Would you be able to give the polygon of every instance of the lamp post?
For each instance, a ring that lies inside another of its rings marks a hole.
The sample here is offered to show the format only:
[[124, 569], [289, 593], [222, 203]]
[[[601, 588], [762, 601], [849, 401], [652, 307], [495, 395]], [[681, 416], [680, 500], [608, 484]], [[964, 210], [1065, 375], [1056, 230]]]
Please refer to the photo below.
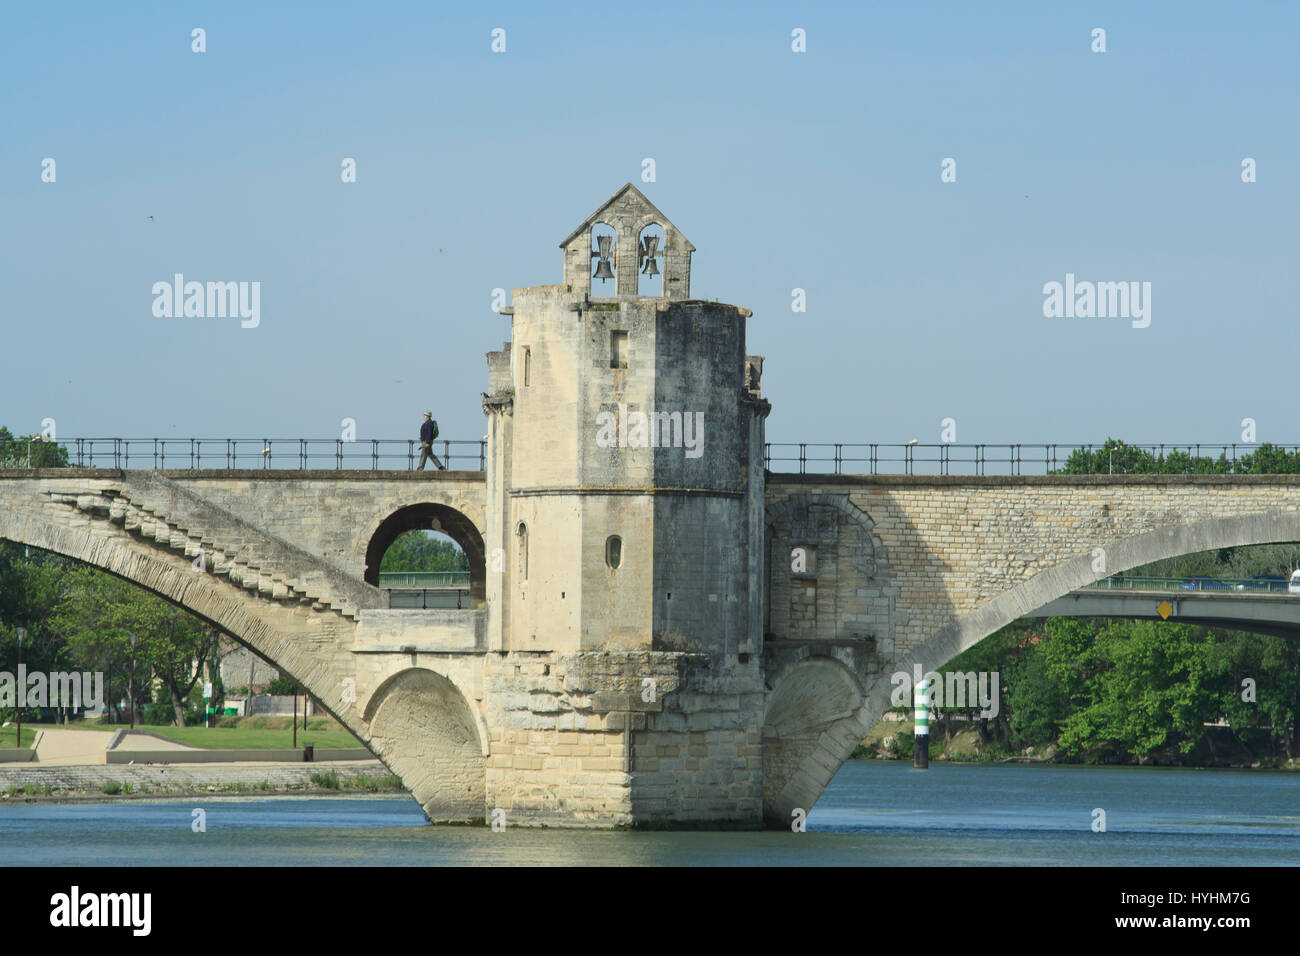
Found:
[[17, 708], [17, 730], [16, 747], [21, 749], [21, 725], [22, 709], [26, 696], [25, 675], [22, 668], [22, 646], [26, 631], [20, 627], [16, 629], [18, 646], [18, 681], [16, 702]]
[[137, 637], [134, 633], [130, 635], [131, 660], [129, 692], [130, 702], [130, 731], [134, 729], [135, 706], [134, 689], [135, 667], [135, 650]]

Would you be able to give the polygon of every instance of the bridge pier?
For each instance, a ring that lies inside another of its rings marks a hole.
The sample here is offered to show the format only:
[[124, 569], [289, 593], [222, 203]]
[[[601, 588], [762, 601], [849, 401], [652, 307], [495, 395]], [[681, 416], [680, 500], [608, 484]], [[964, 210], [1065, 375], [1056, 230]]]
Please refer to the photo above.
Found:
[[678, 652], [496, 652], [467, 655], [366, 655], [372, 669], [397, 670], [379, 683], [363, 708], [372, 748], [401, 777], [433, 821], [484, 822], [499, 808], [509, 826], [646, 826], [705, 825], [757, 827], [762, 824], [763, 753], [760, 727], [764, 694], [758, 663], [723, 665], [706, 655]]

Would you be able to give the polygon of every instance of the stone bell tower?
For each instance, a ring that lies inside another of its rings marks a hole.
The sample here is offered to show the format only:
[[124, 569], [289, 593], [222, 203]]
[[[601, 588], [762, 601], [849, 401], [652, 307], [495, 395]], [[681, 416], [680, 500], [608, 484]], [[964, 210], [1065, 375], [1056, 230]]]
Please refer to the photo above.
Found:
[[487, 771], [488, 801], [517, 821], [583, 821], [607, 824], [758, 823], [762, 816], [764, 502], [763, 435], [768, 406], [759, 393], [761, 359], [745, 356], [745, 308], [689, 299], [691, 243], [629, 182], [562, 241], [565, 283], [513, 290], [511, 342], [489, 355], [487, 498], [486, 503], [487, 598], [485, 698], [494, 735]]
[[[762, 640], [763, 436], [768, 405], [759, 395], [760, 360], [745, 355], [745, 308], [689, 299], [692, 244], [637, 188], [628, 182], [562, 241], [565, 284], [516, 289], [512, 297], [512, 340], [502, 352], [489, 354], [491, 392], [484, 400], [489, 419], [489, 604], [495, 605], [487, 646], [497, 649], [569, 652], [604, 648], [691, 651], [732, 657], [757, 653]], [[494, 553], [502, 572], [492, 575]]]

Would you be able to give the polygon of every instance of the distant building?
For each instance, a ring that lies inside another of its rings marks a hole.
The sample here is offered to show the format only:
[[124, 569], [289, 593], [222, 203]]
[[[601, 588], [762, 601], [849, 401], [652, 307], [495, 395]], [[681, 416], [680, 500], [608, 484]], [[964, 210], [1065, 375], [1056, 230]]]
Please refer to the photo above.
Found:
[[228, 638], [222, 637], [218, 646], [219, 671], [223, 685], [228, 693], [239, 687], [248, 687], [252, 693], [269, 691], [271, 681], [279, 677], [279, 671], [260, 656], [244, 646]]

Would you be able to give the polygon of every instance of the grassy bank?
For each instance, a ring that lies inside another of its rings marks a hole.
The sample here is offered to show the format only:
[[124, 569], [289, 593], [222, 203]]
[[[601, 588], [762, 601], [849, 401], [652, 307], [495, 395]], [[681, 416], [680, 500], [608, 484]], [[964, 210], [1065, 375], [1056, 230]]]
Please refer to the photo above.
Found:
[[11, 725], [0, 729], [0, 748], [6, 749], [19, 747], [24, 748], [30, 748], [35, 741], [36, 731], [32, 730], [30, 724], [24, 724], [21, 734], [21, 742], [17, 741], [16, 727]]
[[[288, 725], [289, 718], [282, 718], [285, 722], [285, 728], [229, 727], [137, 727], [137, 731], [142, 731], [190, 746], [206, 749], [247, 749], [256, 750], [287, 749], [293, 746], [293, 734]], [[309, 744], [321, 749], [364, 747], [350, 732], [343, 729], [313, 729], [309, 726], [306, 731], [299, 727], [297, 734], [297, 747]]]
[[[289, 749], [295, 745], [291, 717], [254, 716], [250, 717], [222, 717], [215, 719], [209, 728], [201, 725], [183, 727], [136, 724], [135, 731], [154, 735], [189, 746], [205, 749]], [[304, 730], [300, 717], [298, 722], [297, 747], [310, 743], [319, 749], [356, 748], [365, 746], [331, 716], [310, 717]], [[84, 730], [106, 732], [127, 729], [127, 725], [93, 721], [75, 721], [69, 724], [43, 725], [53, 729]], [[25, 724], [23, 738], [27, 738], [28, 728]], [[0, 735], [0, 746], [5, 746]]]

